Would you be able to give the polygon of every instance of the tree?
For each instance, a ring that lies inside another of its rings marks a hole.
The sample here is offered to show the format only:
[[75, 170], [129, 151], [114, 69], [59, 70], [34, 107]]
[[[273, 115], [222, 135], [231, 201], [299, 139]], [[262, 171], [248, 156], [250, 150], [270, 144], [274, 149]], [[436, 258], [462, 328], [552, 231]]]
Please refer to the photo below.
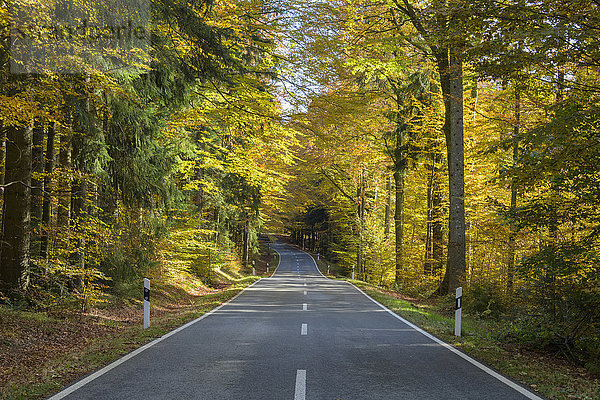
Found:
[[3, 292], [17, 291], [25, 291], [29, 285], [30, 265], [30, 245], [31, 231], [30, 227], [31, 181], [31, 159], [33, 132], [33, 126], [7, 126], [7, 144], [5, 173], [3, 235], [1, 250], [0, 284]]
[[448, 243], [446, 273], [440, 289], [440, 293], [452, 293], [464, 280], [466, 269], [465, 246], [464, 166], [463, 119], [463, 61], [466, 44], [465, 37], [466, 32], [460, 32], [467, 27], [460, 21], [468, 18], [469, 14], [462, 4], [432, 2], [428, 8], [419, 9], [407, 0], [400, 1], [394, 0], [394, 7], [407, 17], [420, 36], [421, 44], [415, 44], [431, 54], [436, 61], [444, 103], [445, 115], [443, 130], [446, 140], [448, 167], [449, 195]]

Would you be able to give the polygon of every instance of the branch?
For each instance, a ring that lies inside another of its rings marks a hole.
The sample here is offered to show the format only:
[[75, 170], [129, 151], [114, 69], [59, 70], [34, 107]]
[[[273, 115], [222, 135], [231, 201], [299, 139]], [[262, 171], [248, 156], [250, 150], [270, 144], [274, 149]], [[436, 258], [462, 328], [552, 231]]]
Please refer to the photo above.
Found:
[[326, 172], [322, 169], [324, 168], [320, 168], [319, 170], [340, 192], [346, 197], [354, 203], [356, 203], [356, 199], [350, 195], [348, 195]]
[[47, 194], [74, 192], [71, 190], [54, 190], [50, 191], [44, 190], [44, 188], [40, 186], [32, 186], [24, 182], [19, 180], [20, 181], [15, 181], [0, 185], [0, 192], [5, 190], [4, 189], [17, 184], [20, 184], [27, 188], [31, 190], [35, 190], [33, 189], [39, 190], [43, 193], [49, 193]]

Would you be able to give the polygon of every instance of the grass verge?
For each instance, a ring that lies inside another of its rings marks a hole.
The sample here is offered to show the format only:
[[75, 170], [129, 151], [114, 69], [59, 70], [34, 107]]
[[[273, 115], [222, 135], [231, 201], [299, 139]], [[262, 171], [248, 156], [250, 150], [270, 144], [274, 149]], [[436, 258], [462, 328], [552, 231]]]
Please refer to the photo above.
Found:
[[588, 373], [585, 369], [571, 364], [566, 360], [557, 358], [552, 355], [533, 351], [501, 341], [499, 333], [505, 329], [506, 321], [476, 318], [463, 311], [462, 328], [462, 337], [453, 336], [454, 322], [451, 299], [440, 299], [435, 301], [419, 302], [408, 301], [398, 297], [398, 295], [359, 281], [350, 281], [376, 300], [397, 314], [476, 359], [485, 363], [502, 374], [550, 399], [563, 400], [595, 400], [600, 399], [600, 380]]

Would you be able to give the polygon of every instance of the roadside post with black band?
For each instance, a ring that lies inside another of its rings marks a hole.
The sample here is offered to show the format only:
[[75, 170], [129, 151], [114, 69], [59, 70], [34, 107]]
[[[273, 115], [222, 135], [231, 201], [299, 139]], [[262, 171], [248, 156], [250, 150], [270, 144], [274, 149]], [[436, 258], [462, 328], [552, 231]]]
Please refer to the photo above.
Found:
[[455, 317], [455, 336], [461, 336], [461, 328], [462, 306], [462, 287], [458, 287], [456, 290], [456, 294]]
[[144, 278], [144, 320], [143, 325], [144, 329], [147, 329], [150, 325], [150, 280], [146, 278]]

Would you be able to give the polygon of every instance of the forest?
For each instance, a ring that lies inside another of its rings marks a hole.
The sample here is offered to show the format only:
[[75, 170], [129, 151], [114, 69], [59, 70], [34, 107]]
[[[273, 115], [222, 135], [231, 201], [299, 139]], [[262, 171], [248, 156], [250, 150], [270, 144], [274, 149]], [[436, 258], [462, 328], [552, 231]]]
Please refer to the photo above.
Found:
[[288, 235], [292, 242], [332, 264], [337, 277], [351, 277], [410, 297], [449, 300], [460, 285], [465, 291], [465, 306], [481, 318], [511, 320], [511, 336], [534, 348], [549, 350], [597, 375], [600, 371], [600, 2], [594, 0], [380, 0], [336, 0], [297, 2], [282, 0], [113, 0], [96, 4], [80, 0], [17, 0], [1, 4], [0, 180], [2, 212], [0, 251], [0, 306], [34, 310], [69, 309], [84, 312], [170, 262], [161, 252], [167, 240], [194, 241], [195, 262], [181, 268], [211, 286], [211, 269], [221, 264], [250, 275], [249, 264], [260, 255], [259, 236], [269, 233]]

